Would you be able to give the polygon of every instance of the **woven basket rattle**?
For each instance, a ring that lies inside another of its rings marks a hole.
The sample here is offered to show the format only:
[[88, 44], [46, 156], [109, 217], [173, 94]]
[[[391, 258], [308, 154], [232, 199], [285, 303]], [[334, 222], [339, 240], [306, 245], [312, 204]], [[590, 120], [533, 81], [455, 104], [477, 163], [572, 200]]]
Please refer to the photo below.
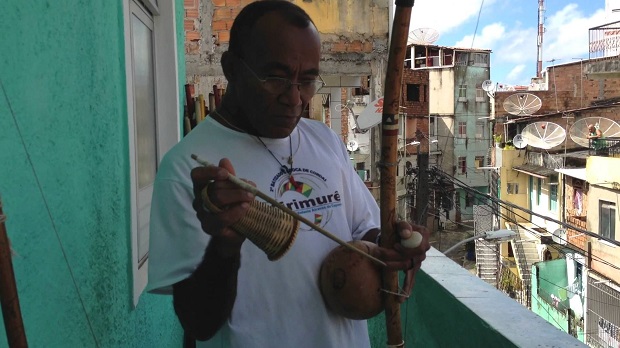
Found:
[[[265, 202], [254, 200], [250, 205], [248, 212], [238, 221], [231, 226], [232, 229], [244, 236], [266, 253], [269, 260], [274, 261], [279, 259], [289, 250], [296, 238], [299, 227], [299, 221], [282, 211], [272, 206]], [[206, 186], [202, 193], [203, 202], [206, 208], [213, 212], [218, 212], [222, 210], [209, 201]]]

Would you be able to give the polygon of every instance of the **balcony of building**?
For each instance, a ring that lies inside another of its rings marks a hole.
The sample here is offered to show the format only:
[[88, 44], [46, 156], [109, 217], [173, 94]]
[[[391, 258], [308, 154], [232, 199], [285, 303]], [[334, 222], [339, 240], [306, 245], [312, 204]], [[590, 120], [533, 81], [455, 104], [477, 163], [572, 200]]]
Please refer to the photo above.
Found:
[[[417, 275], [415, 287], [412, 295], [402, 307], [401, 316], [401, 324], [406, 347], [577, 347], [585, 347], [585, 345], [572, 336], [558, 329], [505, 294], [486, 283], [433, 248], [428, 253], [421, 272]], [[385, 317], [381, 314], [368, 322], [373, 347], [386, 347]]]
[[608, 137], [601, 139], [589, 139], [589, 155], [593, 156], [613, 157], [620, 158], [620, 137]]
[[617, 54], [620, 53], [620, 22], [614, 22], [595, 27], [589, 29], [589, 58], [588, 62], [584, 67], [584, 71], [589, 78], [594, 79], [598, 79], [614, 77], [620, 77], [620, 59]]

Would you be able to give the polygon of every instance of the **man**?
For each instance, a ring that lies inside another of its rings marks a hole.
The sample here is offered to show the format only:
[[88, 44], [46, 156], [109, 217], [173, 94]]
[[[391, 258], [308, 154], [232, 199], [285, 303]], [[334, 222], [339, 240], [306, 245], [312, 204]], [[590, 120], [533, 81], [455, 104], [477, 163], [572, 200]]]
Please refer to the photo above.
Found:
[[591, 139], [590, 142], [592, 148], [598, 151], [605, 147], [605, 141], [602, 139], [603, 135], [601, 131], [596, 127], [592, 124], [588, 124], [587, 127], [588, 128], [588, 132], [587, 139]]
[[[185, 331], [198, 340], [201, 347], [370, 347], [366, 322], [347, 319], [331, 312], [325, 307], [319, 290], [318, 277], [322, 261], [338, 244], [302, 224], [295, 242], [285, 256], [274, 262], [268, 260], [265, 253], [230, 227], [247, 213], [254, 196], [226, 180], [229, 173], [246, 180], [345, 241], [363, 239], [374, 242], [378, 239], [379, 213], [376, 203], [350, 164], [347, 152], [340, 138], [322, 123], [302, 118], [310, 100], [323, 84], [319, 75], [320, 39], [315, 25], [304, 11], [289, 1], [257, 1], [244, 8], [235, 19], [232, 29], [229, 49], [222, 57], [222, 67], [228, 82], [227, 91], [219, 108], [201, 123], [164, 157], [156, 178], [151, 211], [151, 240], [148, 290], [155, 293], [172, 293], [175, 311]], [[418, 270], [428, 248], [428, 232], [421, 226], [414, 227], [422, 233], [423, 241], [419, 247], [410, 249], [397, 245], [392, 249], [377, 248], [374, 255], [384, 260], [393, 269], [407, 269], [406, 292], [412, 288], [414, 272]], [[220, 162], [217, 167], [196, 167], [189, 156], [193, 153], [211, 162]], [[397, 227], [402, 238], [408, 238], [415, 228], [401, 221]], [[203, 201], [202, 193], [205, 188], [208, 198]], [[308, 201], [316, 205], [307, 210]]]
[[587, 138], [590, 139], [597, 139], [602, 137], [602, 132], [598, 129], [592, 124], [590, 124], [587, 126], [588, 130], [588, 134]]

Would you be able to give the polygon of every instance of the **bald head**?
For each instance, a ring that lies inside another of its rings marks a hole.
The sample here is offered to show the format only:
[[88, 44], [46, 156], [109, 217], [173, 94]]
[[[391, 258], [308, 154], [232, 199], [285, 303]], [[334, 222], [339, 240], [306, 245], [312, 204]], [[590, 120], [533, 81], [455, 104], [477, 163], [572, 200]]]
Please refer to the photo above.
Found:
[[290, 2], [282, 0], [265, 0], [254, 2], [244, 7], [234, 20], [230, 33], [229, 51], [239, 57], [244, 58], [249, 49], [251, 43], [255, 43], [256, 35], [257, 23], [262, 21], [265, 16], [276, 14], [288, 24], [298, 28], [303, 29], [315, 24], [307, 13], [302, 8]]

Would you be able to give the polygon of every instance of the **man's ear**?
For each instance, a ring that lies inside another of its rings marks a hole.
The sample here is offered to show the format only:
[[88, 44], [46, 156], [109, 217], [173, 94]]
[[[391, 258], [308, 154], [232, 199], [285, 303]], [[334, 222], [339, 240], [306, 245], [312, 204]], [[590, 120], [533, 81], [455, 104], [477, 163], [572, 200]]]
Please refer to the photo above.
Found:
[[234, 77], [234, 61], [236, 58], [233, 54], [228, 51], [226, 51], [222, 54], [221, 59], [221, 65], [225, 76], [228, 81], [232, 81]]

